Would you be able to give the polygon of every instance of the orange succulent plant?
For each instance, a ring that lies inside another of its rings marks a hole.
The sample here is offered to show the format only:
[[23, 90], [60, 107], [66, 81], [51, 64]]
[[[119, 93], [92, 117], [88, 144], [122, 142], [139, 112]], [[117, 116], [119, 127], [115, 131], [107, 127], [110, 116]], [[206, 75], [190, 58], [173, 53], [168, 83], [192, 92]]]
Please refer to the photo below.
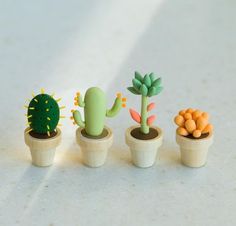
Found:
[[209, 118], [209, 114], [207, 112], [203, 112], [201, 111], [190, 108], [185, 110], [181, 110], [178, 115], [174, 118], [175, 123], [179, 126], [177, 130], [177, 133], [182, 136], [186, 136], [191, 135], [195, 138], [199, 138], [200, 136], [204, 134], [211, 133], [213, 129], [213, 125], [208, 122]]

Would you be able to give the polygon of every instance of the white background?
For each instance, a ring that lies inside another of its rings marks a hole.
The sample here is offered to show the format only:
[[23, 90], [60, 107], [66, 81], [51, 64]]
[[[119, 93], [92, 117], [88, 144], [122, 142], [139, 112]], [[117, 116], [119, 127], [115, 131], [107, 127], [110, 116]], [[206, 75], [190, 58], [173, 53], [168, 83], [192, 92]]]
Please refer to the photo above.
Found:
[[[84, 1], [80, 0], [24, 1], [0, 0], [0, 112], [0, 226], [96, 226], [125, 225], [130, 226], [177, 225], [236, 226], [236, 153], [235, 149], [236, 117], [236, 2], [231, 0], [154, 0]], [[117, 91], [121, 91], [128, 99], [128, 107], [140, 108], [140, 99], [127, 91], [126, 87], [130, 85], [135, 70], [145, 73], [152, 71], [163, 78], [164, 91], [152, 100], [158, 105], [155, 111], [158, 117], [156, 124], [165, 131], [165, 143], [159, 151], [156, 165], [148, 169], [138, 169], [131, 164], [129, 151], [124, 142], [124, 130], [133, 124], [127, 109], [123, 109], [118, 117], [107, 120], [107, 125], [113, 128], [115, 139], [106, 164], [102, 168], [92, 169], [85, 167], [82, 163], [81, 154], [75, 142], [75, 128], [69, 119], [70, 111], [73, 107], [73, 98], [76, 91], [85, 92], [88, 87], [99, 86], [108, 94], [108, 108], [112, 105]], [[22, 107], [31, 96], [31, 91], [38, 92], [42, 86], [50, 93], [55, 92], [57, 97], [63, 97], [62, 103], [68, 107], [63, 111], [67, 118], [63, 120], [63, 142], [57, 150], [54, 166], [47, 168], [38, 168], [31, 165], [30, 153], [23, 140], [23, 132], [25, 128], [25, 109]], [[175, 126], [172, 119], [179, 110], [188, 107], [200, 108], [211, 113], [211, 120], [215, 127], [215, 141], [210, 150], [207, 166], [199, 169], [186, 168], [180, 164], [178, 147], [175, 142]]]

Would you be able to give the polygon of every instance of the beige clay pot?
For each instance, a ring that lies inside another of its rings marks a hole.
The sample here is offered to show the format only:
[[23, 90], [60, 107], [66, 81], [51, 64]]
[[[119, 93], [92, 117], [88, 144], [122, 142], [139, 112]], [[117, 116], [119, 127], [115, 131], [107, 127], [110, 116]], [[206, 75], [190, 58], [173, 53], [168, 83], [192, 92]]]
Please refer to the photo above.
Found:
[[31, 153], [32, 159], [32, 163], [35, 165], [40, 167], [44, 167], [52, 165], [53, 163], [54, 158], [56, 149], [59, 144], [60, 144], [61, 140], [61, 130], [57, 128], [57, 135], [51, 138], [45, 139], [40, 139], [32, 137], [29, 133], [25, 132], [30, 128], [27, 128], [24, 132], [24, 136], [26, 145], [29, 146]]
[[151, 127], [158, 131], [158, 135], [156, 138], [148, 140], [142, 140], [134, 138], [131, 134], [131, 131], [136, 128], [138, 128], [138, 126], [132, 126], [126, 130], [126, 143], [129, 147], [131, 152], [132, 161], [134, 165], [141, 168], [145, 168], [150, 167], [155, 163], [158, 149], [162, 144], [163, 140], [163, 133], [161, 129], [157, 127]]
[[180, 146], [181, 158], [182, 163], [187, 166], [192, 167], [201, 167], [205, 165], [206, 164], [208, 151], [209, 148], [213, 142], [213, 135], [211, 132], [206, 138], [198, 139], [191, 139], [180, 135], [176, 133], [176, 141], [179, 146]]
[[107, 127], [105, 127], [108, 133], [106, 137], [99, 139], [95, 139], [89, 138], [84, 136], [81, 132], [84, 129], [80, 128], [79, 127], [76, 131], [76, 138], [77, 142], [81, 149], [83, 157], [83, 160], [84, 164], [90, 167], [99, 167], [103, 165], [104, 165], [105, 161], [106, 161], [109, 148], [112, 146], [113, 140], [113, 134], [111, 129]]

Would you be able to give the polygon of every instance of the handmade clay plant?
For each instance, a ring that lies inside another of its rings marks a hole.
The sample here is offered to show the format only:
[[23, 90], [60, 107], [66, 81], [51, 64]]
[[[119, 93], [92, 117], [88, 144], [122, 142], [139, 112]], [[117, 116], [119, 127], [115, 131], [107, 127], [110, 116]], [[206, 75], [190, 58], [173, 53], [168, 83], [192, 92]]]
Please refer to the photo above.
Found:
[[96, 87], [92, 87], [87, 90], [84, 101], [82, 95], [78, 92], [76, 95], [74, 104], [79, 107], [84, 108], [84, 121], [78, 110], [72, 110], [73, 115], [71, 118], [79, 127], [76, 132], [76, 139], [81, 148], [83, 156], [83, 160], [86, 165], [92, 167], [97, 167], [101, 166], [105, 163], [107, 156], [108, 150], [111, 146], [113, 142], [113, 134], [111, 129], [105, 126], [105, 117], [113, 117], [117, 115], [121, 108], [126, 106], [126, 98], [122, 98], [122, 94], [118, 93], [112, 108], [108, 110], [106, 108], [106, 97], [104, 92], [100, 88]]
[[190, 167], [200, 167], [205, 165], [207, 158], [208, 150], [210, 146], [213, 142], [213, 125], [208, 122], [209, 118], [209, 113], [189, 108], [190, 109], [182, 110], [179, 113], [174, 119], [175, 122], [178, 127], [176, 131], [176, 141], [180, 147], [181, 155], [181, 159], [183, 164]]
[[132, 79], [133, 86], [127, 88], [131, 93], [141, 96], [141, 111], [140, 115], [136, 110], [130, 109], [130, 114], [133, 120], [139, 124], [139, 126], [133, 126], [127, 129], [126, 134], [126, 143], [130, 148], [133, 163], [137, 166], [144, 168], [152, 166], [155, 162], [158, 148], [162, 145], [163, 135], [162, 130], [157, 127], [152, 125], [156, 117], [155, 115], [148, 116], [148, 113], [155, 108], [155, 102], [149, 103], [149, 98], [158, 95], [162, 91], [163, 87], [161, 87], [161, 78], [156, 78], [154, 74], [155, 73], [147, 74], [144, 76], [137, 72], [135, 72], [135, 76], [133, 80]]
[[58, 103], [62, 98], [55, 100], [53, 95], [49, 95], [45, 93], [43, 89], [41, 89], [41, 94], [36, 95], [32, 94], [33, 98], [29, 101], [29, 105], [24, 107], [28, 110], [26, 115], [27, 119], [27, 124], [28, 128], [24, 132], [25, 143], [29, 146], [31, 153], [32, 159], [32, 163], [37, 166], [49, 166], [53, 163], [56, 147], [60, 144], [61, 138], [61, 130], [56, 126], [60, 126], [62, 124], [58, 124], [60, 118], [64, 118], [66, 116], [60, 116], [60, 109], [66, 108], [63, 106], [59, 108]]

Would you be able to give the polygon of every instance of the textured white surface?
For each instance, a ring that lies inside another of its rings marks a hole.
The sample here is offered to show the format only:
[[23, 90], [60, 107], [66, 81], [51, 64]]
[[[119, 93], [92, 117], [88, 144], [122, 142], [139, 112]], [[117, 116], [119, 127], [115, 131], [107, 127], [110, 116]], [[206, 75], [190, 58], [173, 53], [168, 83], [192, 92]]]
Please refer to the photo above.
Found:
[[[179, 225], [236, 226], [236, 167], [235, 136], [236, 94], [235, 90], [236, 78], [236, 4], [234, 0], [156, 0], [82, 1], [74, 0], [60, 1], [0, 0], [0, 75], [1, 79], [0, 152], [0, 226], [92, 226], [125, 225], [130, 226]], [[88, 86], [101, 86], [109, 95], [109, 106], [118, 90], [123, 92], [128, 98], [128, 106], [139, 107], [139, 99], [128, 93], [125, 88], [129, 85], [134, 70], [139, 70], [144, 73], [153, 71], [162, 76], [165, 91], [156, 98], [158, 119], [157, 125], [164, 130], [165, 141], [158, 155], [157, 165], [148, 169], [137, 169], [130, 164], [130, 154], [124, 142], [124, 133], [126, 128], [133, 124], [127, 110], [123, 110], [119, 117], [107, 120], [107, 124], [114, 128], [115, 140], [106, 165], [98, 169], [90, 169], [81, 164], [81, 155], [75, 142], [75, 129], [69, 119], [65, 119], [63, 130], [63, 142], [56, 154], [55, 164], [49, 168], [37, 168], [31, 165], [30, 153], [23, 141], [24, 119], [23, 101], [30, 96], [31, 91], [36, 91], [43, 87], [49, 92], [56, 92], [66, 105], [65, 115], [69, 116], [74, 94], [77, 90], [84, 92]], [[197, 107], [210, 112], [215, 129], [215, 142], [210, 150], [207, 167], [197, 169], [191, 169], [180, 165], [178, 148], [175, 142], [175, 127], [171, 121], [177, 110], [190, 106]]]

